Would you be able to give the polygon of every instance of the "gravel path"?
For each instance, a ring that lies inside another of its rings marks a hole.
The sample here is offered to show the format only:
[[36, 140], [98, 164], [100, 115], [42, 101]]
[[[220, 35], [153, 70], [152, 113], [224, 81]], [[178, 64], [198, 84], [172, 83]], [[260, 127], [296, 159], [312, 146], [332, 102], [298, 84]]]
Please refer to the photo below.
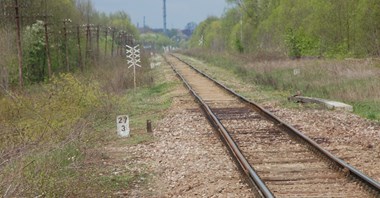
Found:
[[[129, 172], [140, 173], [149, 173], [132, 185], [127, 192], [119, 192], [115, 193], [116, 196], [125, 197], [240, 197], [255, 197], [249, 186], [242, 177], [235, 164], [229, 156], [228, 152], [217, 136], [200, 110], [198, 106], [185, 88], [181, 84], [176, 90], [171, 93], [173, 96], [173, 103], [172, 107], [166, 114], [165, 118], [157, 123], [153, 123], [154, 126], [153, 133], [155, 140], [152, 142], [123, 147], [116, 146], [107, 148], [112, 155], [124, 159], [121, 164], [125, 163], [125, 167], [129, 167]], [[168, 66], [163, 65], [162, 68], [165, 72], [166, 77], [170, 82], [175, 78], [174, 74]]]
[[288, 109], [276, 108], [271, 110], [278, 116], [294, 126], [299, 130], [313, 139], [323, 147], [360, 170], [374, 179], [380, 182], [380, 124], [372, 122], [348, 112], [310, 109], [297, 110], [293, 109]]
[[[323, 147], [335, 155], [344, 160], [374, 179], [380, 182], [380, 123], [367, 120], [349, 112], [339, 111], [334, 111], [323, 109], [315, 109], [306, 107], [302, 107], [295, 109], [283, 108], [274, 102], [269, 99], [260, 99], [260, 105], [267, 109], [283, 120], [287, 122], [305, 134], [313, 139]], [[192, 59], [197, 67], [214, 77], [220, 82], [228, 86], [241, 93], [256, 93], [256, 87], [240, 80], [234, 75], [223, 69], [207, 66], [199, 61]], [[256, 97], [266, 97], [261, 95]]]
[[[168, 197], [252, 197], [249, 187], [242, 181], [235, 165], [229, 157], [227, 152], [222, 144], [209, 125], [207, 121], [199, 110], [186, 109], [188, 110], [179, 109], [170, 113], [159, 125], [154, 132], [155, 136], [159, 139], [156, 143], [154, 149], [155, 161], [153, 165], [157, 175], [155, 178], [160, 183], [157, 183], [157, 195], [160, 197], [170, 196]], [[177, 103], [175, 106], [185, 106]], [[194, 103], [192, 107], [198, 107]]]

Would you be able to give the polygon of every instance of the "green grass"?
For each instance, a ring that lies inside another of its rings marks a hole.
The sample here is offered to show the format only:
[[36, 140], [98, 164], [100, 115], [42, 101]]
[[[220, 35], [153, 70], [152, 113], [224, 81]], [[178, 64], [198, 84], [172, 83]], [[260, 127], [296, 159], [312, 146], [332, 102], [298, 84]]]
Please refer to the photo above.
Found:
[[130, 121], [131, 127], [142, 129], [146, 127], [146, 121], [148, 120], [155, 121], [162, 117], [164, 110], [169, 108], [172, 102], [170, 91], [179, 83], [169, 82], [159, 82], [153, 86], [139, 89], [136, 92], [131, 90], [126, 95], [122, 100], [121, 106], [124, 106], [125, 111], [119, 111], [120, 114], [124, 113], [130, 115]]
[[[121, 89], [125, 84], [102, 84], [108, 82], [107, 78], [120, 69], [114, 67], [106, 74], [107, 70], [93, 70], [94, 74], [86, 74], [86, 77], [70, 77], [58, 79], [53, 83], [32, 86], [32, 90], [16, 95], [24, 104], [15, 103], [10, 96], [3, 96], [0, 100], [0, 106], [4, 105], [8, 108], [0, 108], [0, 129], [4, 130], [0, 138], [7, 141], [2, 142], [3, 146], [8, 149], [3, 152], [10, 159], [2, 165], [0, 172], [0, 194], [15, 197], [34, 197], [38, 196], [51, 197], [81, 197], [86, 196], [99, 197], [107, 197], [114, 196], [115, 191], [128, 189], [131, 184], [147, 176], [147, 172], [135, 173], [127, 170], [117, 175], [111, 174], [115, 167], [103, 165], [103, 160], [112, 160], [104, 149], [105, 145], [125, 147], [154, 141], [154, 136], [145, 132], [146, 120], [152, 120], [153, 124], [164, 115], [165, 111], [171, 106], [172, 99], [170, 93], [179, 83], [166, 81], [164, 72], [159, 68], [140, 73], [148, 76], [139, 78], [150, 82], [148, 83], [139, 82], [142, 86], [134, 90]], [[116, 115], [126, 114], [130, 116], [131, 138], [119, 138], [116, 133]], [[20, 119], [26, 123], [34, 123], [24, 131], [17, 124], [10, 122], [16, 118]], [[36, 140], [40, 138], [44, 142], [30, 142], [24, 132], [34, 132], [32, 137]], [[115, 166], [122, 165], [125, 169], [124, 164], [115, 164]], [[150, 80], [155, 76], [154, 83]], [[57, 108], [63, 110], [57, 113]], [[46, 124], [45, 120], [51, 121]], [[74, 101], [76, 106], [72, 106]], [[72, 119], [67, 122], [68, 118]], [[97, 78], [102, 77], [106, 79]]]
[[36, 150], [26, 156], [20, 161], [14, 161], [3, 169], [1, 175], [5, 180], [4, 176], [12, 177], [12, 181], [17, 184], [22, 184], [19, 195], [30, 196], [37, 196], [42, 195], [48, 197], [55, 197], [64, 195], [67, 189], [72, 187], [72, 183], [76, 183], [79, 176], [80, 176], [75, 167], [77, 165], [83, 160], [83, 155], [79, 149], [78, 145], [72, 144], [68, 144], [61, 147], [56, 148], [50, 151], [40, 152]]
[[355, 103], [354, 104], [354, 112], [359, 115], [363, 117], [365, 117], [372, 120], [380, 120], [380, 105], [378, 101], [363, 101]]
[[[101, 124], [96, 127], [100, 130], [104, 130], [108, 133], [115, 134], [105, 143], [113, 145], [111, 147], [126, 147], [151, 142], [155, 140], [152, 134], [146, 133], [146, 124], [147, 120], [151, 120], [153, 125], [161, 118], [165, 115], [165, 111], [171, 106], [172, 102], [171, 92], [175, 87], [181, 85], [177, 82], [171, 82], [162, 77], [164, 74], [160, 68], [157, 68], [152, 71], [157, 78], [155, 79], [155, 83], [150, 86], [140, 87], [135, 90], [128, 90], [125, 95], [115, 100], [115, 104], [113, 112]], [[141, 177], [147, 180], [149, 179], [148, 172], [142, 172], [138, 173], [126, 171], [119, 175], [104, 174], [100, 177], [91, 176], [89, 180], [93, 181], [92, 188], [101, 188], [104, 195], [128, 189], [130, 185], [136, 182], [141, 182]], [[114, 131], [115, 119], [117, 115], [123, 115], [125, 114], [129, 115], [131, 132], [129, 138], [121, 138], [117, 137]], [[104, 172], [104, 168], [100, 170], [96, 170], [93, 172]]]
[[108, 189], [110, 188], [113, 190], [118, 190], [123, 189], [129, 185], [134, 179], [134, 175], [130, 174], [122, 174], [124, 175], [106, 176], [101, 176], [99, 179], [99, 181], [100, 185]]
[[[264, 103], [270, 101], [291, 108], [299, 108], [299, 105], [288, 104], [287, 97], [292, 95], [299, 91], [306, 96], [322, 98], [340, 101], [353, 105], [355, 110], [355, 113], [368, 119], [380, 121], [380, 86], [378, 86], [380, 82], [380, 74], [379, 63], [363, 60], [356, 61], [334, 60], [302, 60], [298, 61], [286, 60], [276, 60], [258, 61], [247, 59], [236, 57], [230, 55], [207, 52], [197, 53], [193, 51], [187, 54], [206, 62], [201, 68], [230, 87], [236, 90], [243, 95], [248, 97], [259, 103]], [[226, 76], [238, 79], [240, 85], [231, 82]], [[301, 73], [294, 76], [294, 69], [299, 69]], [[254, 85], [247, 90], [247, 85]], [[195, 62], [195, 61], [187, 57], [187, 60]]]

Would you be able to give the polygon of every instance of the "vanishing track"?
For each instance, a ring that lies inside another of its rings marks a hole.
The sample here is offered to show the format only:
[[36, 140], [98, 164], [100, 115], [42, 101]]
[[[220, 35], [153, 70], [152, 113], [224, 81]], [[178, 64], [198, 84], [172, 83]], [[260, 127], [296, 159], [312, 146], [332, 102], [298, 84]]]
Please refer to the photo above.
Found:
[[[186, 63], [174, 56], [165, 56], [167, 60], [180, 77], [184, 79], [185, 83], [201, 105], [210, 121], [217, 129], [241, 169], [248, 177], [250, 182], [261, 196], [266, 197], [374, 197], [380, 196], [379, 183], [364, 175], [344, 162], [332, 156], [309, 139], [302, 134], [293, 133], [294, 128], [279, 120], [271, 114], [257, 105], [247, 101], [239, 95], [235, 95], [210, 79], [205, 74], [201, 74]], [[249, 164], [245, 164], [245, 159]], [[242, 157], [238, 152], [241, 151]], [[230, 136], [231, 140], [226, 136]]]

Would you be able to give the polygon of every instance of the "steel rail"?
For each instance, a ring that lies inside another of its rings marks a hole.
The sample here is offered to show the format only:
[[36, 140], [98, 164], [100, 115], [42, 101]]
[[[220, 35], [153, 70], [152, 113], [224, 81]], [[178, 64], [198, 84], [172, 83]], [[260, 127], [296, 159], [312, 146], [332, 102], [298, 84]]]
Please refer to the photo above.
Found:
[[320, 146], [320, 145], [310, 138], [290, 125], [256, 103], [235, 92], [235, 91], [229, 88], [217, 81], [211, 77], [175, 55], [171, 53], [171, 55], [190, 67], [191, 68], [210, 80], [217, 85], [238, 98], [242, 101], [250, 105], [261, 115], [273, 122], [280, 128], [282, 129], [290, 135], [294, 137], [298, 137], [302, 141], [311, 146], [313, 150], [321, 154], [326, 158], [332, 162], [341, 169], [348, 170], [350, 176], [352, 176], [360, 181], [365, 184], [373, 190], [379, 195], [380, 193], [380, 183], [371, 178], [339, 158], [335, 156], [331, 153]]
[[226, 145], [230, 152], [233, 156], [239, 167], [244, 173], [247, 177], [250, 184], [256, 188], [261, 196], [268, 198], [273, 198], [274, 196], [273, 194], [259, 176], [241, 152], [239, 148], [236, 143], [225, 128], [220, 121], [212, 111], [210, 108], [194, 90], [184, 77], [180, 74], [177, 70], [170, 62], [166, 60], [176, 74], [183, 82], [189, 90], [190, 92], [196, 99], [199, 103], [201, 107], [206, 114], [208, 119], [218, 131], [223, 141]]

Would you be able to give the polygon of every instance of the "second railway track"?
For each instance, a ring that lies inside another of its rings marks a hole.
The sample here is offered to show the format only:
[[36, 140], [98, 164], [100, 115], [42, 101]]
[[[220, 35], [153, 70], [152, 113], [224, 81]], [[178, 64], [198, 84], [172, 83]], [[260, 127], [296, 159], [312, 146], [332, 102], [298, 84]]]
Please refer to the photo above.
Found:
[[318, 146], [311, 140], [257, 105], [226, 89], [192, 67], [180, 59], [174, 56], [166, 56], [167, 60], [199, 101], [212, 123], [217, 127], [235, 160], [247, 176], [259, 195], [266, 197], [374, 197], [380, 196], [380, 184], [363, 174]]

